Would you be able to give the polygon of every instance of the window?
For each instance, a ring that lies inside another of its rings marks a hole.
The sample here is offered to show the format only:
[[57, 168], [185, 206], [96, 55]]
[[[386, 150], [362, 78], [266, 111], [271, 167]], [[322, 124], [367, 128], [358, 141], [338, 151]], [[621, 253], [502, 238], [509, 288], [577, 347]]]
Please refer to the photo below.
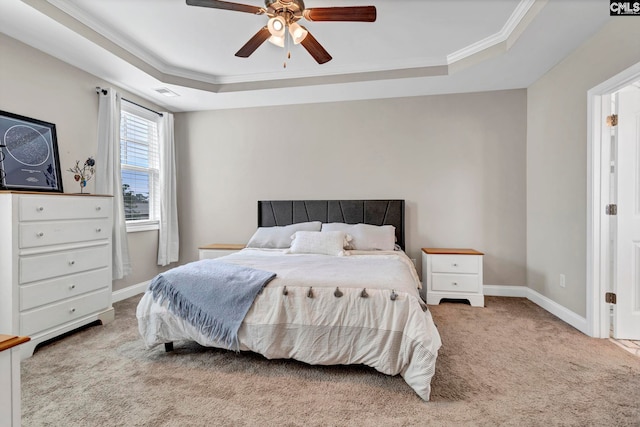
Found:
[[159, 211], [159, 177], [158, 116], [123, 100], [121, 110], [121, 163], [122, 185], [127, 231], [138, 231], [158, 229]]

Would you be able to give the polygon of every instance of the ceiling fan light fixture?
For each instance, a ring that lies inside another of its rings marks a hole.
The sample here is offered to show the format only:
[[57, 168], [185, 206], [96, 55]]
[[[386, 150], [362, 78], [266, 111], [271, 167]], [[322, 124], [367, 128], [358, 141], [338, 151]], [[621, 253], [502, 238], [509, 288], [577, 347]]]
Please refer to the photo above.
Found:
[[272, 36], [277, 37], [283, 38], [285, 31], [286, 23], [283, 17], [279, 16], [271, 17], [268, 22], [267, 27]]
[[277, 36], [273, 35], [269, 37], [268, 41], [273, 44], [279, 47], [284, 48], [285, 42], [285, 38], [281, 36]]
[[300, 44], [306, 37], [308, 33], [308, 31], [298, 24], [298, 23], [294, 22], [289, 25], [289, 32], [293, 40], [294, 44]]

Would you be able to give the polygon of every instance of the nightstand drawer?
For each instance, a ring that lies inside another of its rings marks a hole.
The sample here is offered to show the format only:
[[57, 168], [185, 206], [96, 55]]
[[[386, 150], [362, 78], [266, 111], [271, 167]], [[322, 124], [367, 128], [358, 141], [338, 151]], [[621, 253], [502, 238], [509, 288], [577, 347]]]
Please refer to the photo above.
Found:
[[199, 247], [199, 260], [208, 259], [213, 259], [218, 258], [232, 254], [241, 250], [245, 248], [245, 244], [237, 244], [217, 243], [207, 245], [205, 246]]
[[466, 273], [475, 274], [479, 272], [480, 257], [467, 255], [431, 255], [431, 268], [434, 273]]
[[479, 276], [471, 274], [438, 274], [434, 273], [432, 276], [432, 280], [431, 289], [435, 291], [460, 292], [479, 292]]

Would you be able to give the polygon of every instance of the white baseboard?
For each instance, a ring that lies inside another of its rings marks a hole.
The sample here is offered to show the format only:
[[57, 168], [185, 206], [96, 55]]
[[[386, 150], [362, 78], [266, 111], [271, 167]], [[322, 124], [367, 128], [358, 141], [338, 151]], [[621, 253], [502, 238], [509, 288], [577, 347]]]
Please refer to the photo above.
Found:
[[117, 290], [112, 292], [112, 302], [117, 302], [141, 294], [145, 292], [148, 286], [150, 281], [148, 281]]
[[568, 309], [534, 290], [528, 288], [529, 295], [526, 297], [533, 302], [578, 330], [584, 334], [588, 335], [587, 321], [585, 317], [580, 316]]
[[587, 321], [585, 317], [580, 316], [568, 309], [534, 290], [525, 286], [511, 286], [483, 285], [484, 296], [524, 297], [554, 315], [581, 332], [588, 335]]
[[517, 297], [521, 297], [526, 298], [528, 293], [529, 288], [525, 286], [511, 286], [489, 285], [483, 285], [483, 292], [485, 296], [494, 296]]
[[[485, 296], [519, 297], [526, 298], [570, 325], [577, 329], [581, 332], [588, 335], [587, 320], [534, 290], [524, 286], [515, 286], [483, 285], [483, 291]], [[149, 280], [120, 290], [114, 291], [112, 295], [112, 301], [117, 302], [144, 293], [148, 286]]]

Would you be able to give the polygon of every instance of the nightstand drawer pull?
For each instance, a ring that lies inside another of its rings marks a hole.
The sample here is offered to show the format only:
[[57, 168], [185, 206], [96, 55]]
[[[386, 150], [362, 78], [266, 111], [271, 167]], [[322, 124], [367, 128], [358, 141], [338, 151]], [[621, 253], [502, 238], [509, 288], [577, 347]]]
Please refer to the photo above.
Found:
[[96, 232], [99, 233], [103, 230], [100, 228], [96, 228]]
[[37, 232], [37, 237], [41, 238], [42, 236], [43, 238], [44, 234], [43, 232], [39, 232], [38, 234]]
[[37, 209], [38, 212], [40, 212], [44, 211], [44, 207], [43, 206], [39, 206]]
[[74, 308], [72, 308], [68, 311], [70, 311], [70, 313], [75, 313], [76, 309]]
[[101, 206], [96, 206], [96, 211], [101, 211]]
[[77, 287], [76, 286], [75, 284], [71, 284], [70, 286], [69, 284], [69, 289], [72, 290], [73, 290]]
[[69, 266], [71, 266], [75, 265], [75, 261], [73, 260], [72, 260], [68, 262], [69, 264]]

